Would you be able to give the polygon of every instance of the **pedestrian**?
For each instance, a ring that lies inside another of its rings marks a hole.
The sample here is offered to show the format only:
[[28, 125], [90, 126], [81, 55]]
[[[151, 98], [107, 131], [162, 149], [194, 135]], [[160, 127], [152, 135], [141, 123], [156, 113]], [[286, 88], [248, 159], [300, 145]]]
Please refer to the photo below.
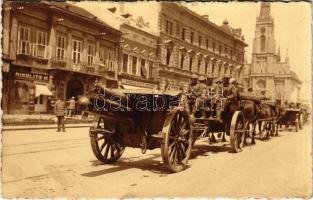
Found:
[[57, 101], [55, 104], [55, 115], [56, 113], [58, 127], [57, 132], [60, 132], [61, 129], [61, 127], [63, 132], [67, 132], [65, 130], [65, 124], [64, 122], [65, 118], [64, 120], [65, 110], [66, 106], [64, 101], [62, 101], [59, 97]]
[[72, 117], [75, 113], [75, 97], [72, 97], [69, 102], [69, 116]]

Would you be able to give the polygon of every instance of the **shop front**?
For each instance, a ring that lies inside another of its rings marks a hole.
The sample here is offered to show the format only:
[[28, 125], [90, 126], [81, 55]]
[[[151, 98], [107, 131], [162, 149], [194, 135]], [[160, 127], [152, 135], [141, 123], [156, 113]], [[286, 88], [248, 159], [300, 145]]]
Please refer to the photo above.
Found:
[[49, 113], [51, 105], [50, 100], [53, 94], [49, 87], [49, 75], [47, 74], [34, 73], [27, 70], [17, 70], [13, 72], [13, 77], [9, 86], [10, 94], [8, 99], [8, 103], [10, 108], [10, 114], [23, 114], [44, 113]]

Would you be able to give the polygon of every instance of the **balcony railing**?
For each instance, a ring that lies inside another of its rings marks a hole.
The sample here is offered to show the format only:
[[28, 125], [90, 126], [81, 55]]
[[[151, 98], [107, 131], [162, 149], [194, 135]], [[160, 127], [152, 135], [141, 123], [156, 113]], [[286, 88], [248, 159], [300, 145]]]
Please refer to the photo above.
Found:
[[106, 60], [104, 64], [96, 63], [91, 64], [83, 61], [77, 62], [77, 60], [74, 61], [73, 59], [65, 59], [61, 60], [57, 58], [53, 58], [51, 59], [52, 63], [51, 67], [54, 68], [64, 69], [72, 71], [75, 71], [83, 73], [87, 73], [98, 74], [100, 75], [105, 73], [106, 72], [111, 71], [115, 71], [116, 66], [117, 62], [116, 61], [112, 61]]

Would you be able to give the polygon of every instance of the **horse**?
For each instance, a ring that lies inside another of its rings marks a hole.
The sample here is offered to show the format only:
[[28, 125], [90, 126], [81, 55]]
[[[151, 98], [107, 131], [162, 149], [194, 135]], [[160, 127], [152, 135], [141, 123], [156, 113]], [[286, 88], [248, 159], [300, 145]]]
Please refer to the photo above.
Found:
[[[269, 138], [269, 137], [274, 135], [275, 131], [276, 133], [276, 137], [278, 134], [278, 122], [281, 115], [281, 107], [277, 105], [269, 104], [271, 103], [261, 102], [260, 105], [260, 113], [258, 121], [259, 130], [260, 136], [264, 130], [265, 128], [266, 134], [265, 138]], [[264, 123], [263, 125], [262, 127], [262, 123]]]

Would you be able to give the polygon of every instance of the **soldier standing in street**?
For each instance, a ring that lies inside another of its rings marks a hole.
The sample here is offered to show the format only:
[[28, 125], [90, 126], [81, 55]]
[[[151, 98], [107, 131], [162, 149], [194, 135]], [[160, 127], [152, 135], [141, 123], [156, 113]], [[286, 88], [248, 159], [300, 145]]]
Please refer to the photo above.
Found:
[[61, 132], [60, 131], [62, 127], [62, 131], [65, 132], [64, 118], [66, 105], [65, 104], [64, 100], [63, 102], [59, 97], [57, 101], [55, 104], [55, 112], [57, 119], [58, 128], [57, 132]]

